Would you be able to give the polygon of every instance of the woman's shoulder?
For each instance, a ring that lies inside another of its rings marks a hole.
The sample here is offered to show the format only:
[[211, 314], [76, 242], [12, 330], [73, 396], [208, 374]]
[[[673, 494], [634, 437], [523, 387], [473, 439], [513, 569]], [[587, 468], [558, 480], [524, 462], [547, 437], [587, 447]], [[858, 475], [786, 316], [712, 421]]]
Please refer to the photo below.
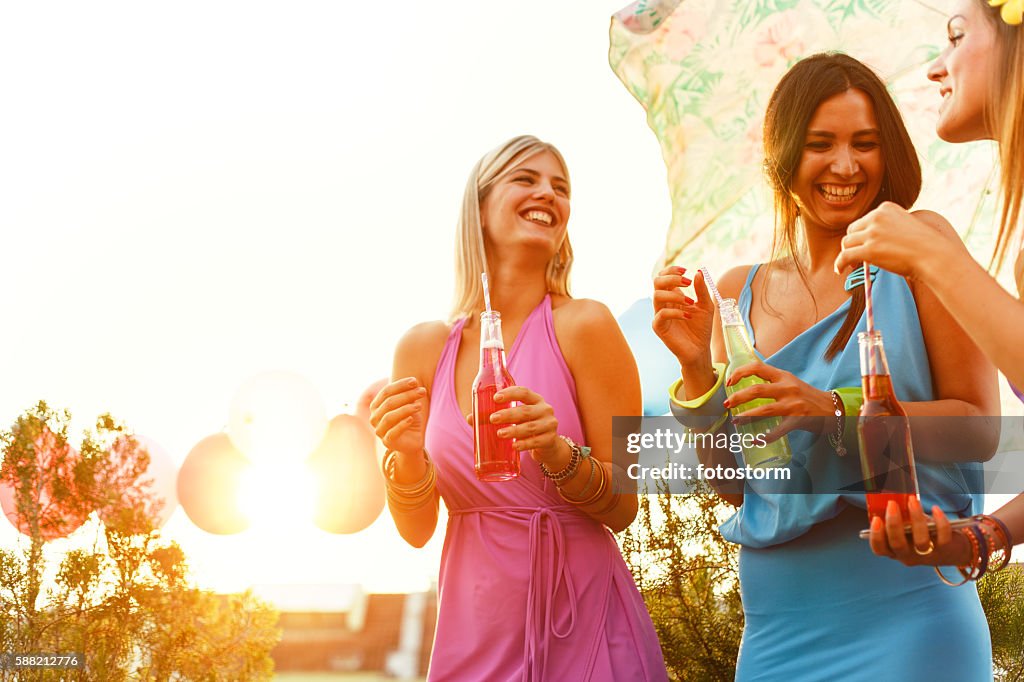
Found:
[[916, 210], [911, 213], [914, 217], [927, 223], [941, 230], [948, 230], [954, 232], [955, 230], [949, 221], [945, 217], [940, 214], [930, 210]]
[[751, 270], [756, 265], [750, 264], [731, 267], [715, 283], [719, 291], [723, 298], [729, 298], [738, 299]]
[[435, 368], [445, 344], [451, 332], [453, 325], [440, 320], [418, 323], [405, 332], [396, 344], [395, 355], [396, 362], [408, 367], [415, 368], [417, 376], [430, 376]]
[[[930, 210], [916, 210], [910, 213], [915, 218], [929, 225], [938, 231], [958, 240], [962, 239], [950, 222], [942, 215]], [[934, 298], [934, 294], [921, 282], [884, 270], [882, 270], [880, 276], [884, 276], [897, 282], [908, 290], [915, 300], [922, 296]]]
[[399, 342], [399, 347], [421, 347], [425, 345], [444, 344], [454, 325], [439, 320], [419, 322], [404, 333]]
[[555, 334], [564, 352], [571, 353], [582, 347], [589, 350], [606, 348], [613, 340], [622, 335], [617, 320], [605, 304], [595, 300], [552, 295], [552, 315]]
[[577, 298], [551, 294], [552, 314], [558, 327], [564, 327], [584, 331], [594, 331], [608, 325], [617, 325], [616, 321], [609, 308], [604, 304], [593, 299]]

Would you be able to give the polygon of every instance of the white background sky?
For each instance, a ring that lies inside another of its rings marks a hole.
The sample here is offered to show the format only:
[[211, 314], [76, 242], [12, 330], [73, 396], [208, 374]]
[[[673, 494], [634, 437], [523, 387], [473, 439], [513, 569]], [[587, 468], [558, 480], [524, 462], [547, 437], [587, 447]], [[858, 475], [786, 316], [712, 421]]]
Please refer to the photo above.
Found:
[[[607, 65], [609, 17], [625, 0], [483, 0], [442, 4], [403, 0], [389, 3], [320, 2], [6, 3], [0, 13], [0, 423], [6, 425], [39, 398], [73, 411], [82, 427], [107, 410], [161, 445], [180, 463], [198, 440], [225, 427], [231, 398], [243, 380], [266, 370], [283, 369], [305, 375], [322, 394], [328, 415], [344, 412], [367, 384], [389, 373], [392, 344], [415, 321], [445, 317], [450, 300], [454, 225], [467, 173], [479, 155], [507, 138], [527, 131], [557, 144], [568, 160], [573, 183], [574, 294], [606, 301], [616, 315], [648, 292], [650, 270], [660, 253], [671, 210], [660, 152], [641, 110]], [[419, 589], [436, 575], [441, 532], [425, 551], [402, 544], [386, 515], [364, 534], [332, 536], [307, 525], [260, 526], [237, 536], [217, 537], [198, 531], [178, 509], [166, 528], [186, 549], [202, 586], [238, 590], [251, 584], [314, 585], [362, 583], [372, 590]], [[18, 542], [14, 528], [0, 521], [0, 545]], [[286, 492], [267, 506], [289, 504]]]
[[[245, 378], [269, 369], [298, 371], [317, 385], [330, 415], [342, 412], [372, 380], [389, 374], [392, 344], [416, 321], [445, 317], [450, 299], [453, 231], [465, 178], [478, 156], [507, 138], [527, 131], [557, 144], [567, 157], [574, 187], [570, 229], [577, 255], [573, 293], [605, 301], [617, 314], [648, 291], [650, 270], [660, 252], [671, 209], [660, 152], [641, 109], [607, 66], [609, 18], [624, 2], [530, 0], [429, 3], [407, 1], [386, 3], [320, 2], [46, 3], [7, 3], [0, 11], [0, 243], [0, 423], [6, 425], [39, 398], [72, 410], [82, 427], [107, 410], [162, 445], [180, 462], [196, 442], [225, 426], [231, 397]], [[309, 528], [252, 530], [226, 539], [198, 532], [178, 509], [166, 529], [189, 551], [200, 583], [228, 589], [255, 583], [367, 583], [373, 589], [415, 588], [435, 574], [439, 543], [420, 553], [402, 546], [387, 518], [365, 534], [340, 538]], [[14, 528], [0, 522], [0, 543], [16, 542]]]

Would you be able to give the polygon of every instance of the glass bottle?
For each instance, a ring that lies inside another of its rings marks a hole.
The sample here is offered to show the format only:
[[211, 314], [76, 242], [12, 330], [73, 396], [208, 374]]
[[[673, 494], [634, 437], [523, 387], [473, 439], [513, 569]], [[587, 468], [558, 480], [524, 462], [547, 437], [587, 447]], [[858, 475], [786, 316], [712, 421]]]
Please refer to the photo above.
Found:
[[[792, 457], [788, 439], [786, 436], [760, 447], [756, 438], [779, 426], [781, 417], [764, 417], [736, 427], [737, 431], [745, 436], [742, 440], [744, 461], [748, 467], [783, 467], [789, 464]], [[726, 378], [738, 367], [759, 360], [750, 343], [743, 321], [737, 308], [735, 299], [725, 299], [720, 302], [719, 310], [722, 321], [724, 338], [728, 359]], [[732, 386], [726, 386], [726, 394], [731, 395], [747, 387], [768, 382], [755, 374], [742, 379]], [[772, 403], [773, 399], [759, 397], [732, 408], [733, 417], [753, 408]]]
[[858, 430], [861, 462], [869, 520], [876, 516], [884, 517], [888, 501], [896, 501], [905, 520], [909, 520], [908, 501], [919, 494], [913, 454], [909, 421], [905, 411], [894, 394], [880, 331], [859, 333], [862, 388], [864, 401], [858, 421]]
[[516, 385], [506, 366], [500, 314], [496, 311], [484, 311], [481, 316], [479, 372], [473, 382], [472, 391], [474, 426], [475, 472], [478, 480], [490, 482], [511, 480], [518, 477], [520, 472], [520, 453], [514, 449], [512, 438], [498, 438], [497, 430], [511, 426], [507, 424], [491, 424], [490, 417], [493, 412], [516, 405], [515, 401], [496, 406], [494, 396], [498, 391]]

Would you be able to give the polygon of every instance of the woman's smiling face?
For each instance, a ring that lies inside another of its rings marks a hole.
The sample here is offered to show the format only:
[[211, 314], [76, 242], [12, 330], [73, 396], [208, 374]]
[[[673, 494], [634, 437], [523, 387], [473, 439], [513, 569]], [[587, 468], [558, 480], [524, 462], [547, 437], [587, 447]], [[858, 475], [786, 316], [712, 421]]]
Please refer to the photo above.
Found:
[[496, 183], [481, 203], [481, 217], [485, 238], [489, 244], [501, 249], [515, 244], [540, 246], [552, 256], [561, 244], [565, 234], [570, 211], [570, 188], [560, 161], [551, 151], [543, 151], [518, 162]]
[[804, 146], [791, 188], [806, 226], [845, 232], [847, 225], [872, 209], [883, 182], [885, 167], [878, 126], [872, 101], [862, 90], [852, 88], [823, 101], [814, 112], [806, 132]]
[[950, 142], [963, 142], [981, 139], [993, 139], [993, 133], [986, 122], [985, 111], [991, 100], [992, 75], [997, 66], [996, 31], [976, 0], [958, 0], [947, 25], [948, 45], [929, 68], [928, 77], [940, 85], [939, 95], [943, 98], [936, 127], [939, 137]]

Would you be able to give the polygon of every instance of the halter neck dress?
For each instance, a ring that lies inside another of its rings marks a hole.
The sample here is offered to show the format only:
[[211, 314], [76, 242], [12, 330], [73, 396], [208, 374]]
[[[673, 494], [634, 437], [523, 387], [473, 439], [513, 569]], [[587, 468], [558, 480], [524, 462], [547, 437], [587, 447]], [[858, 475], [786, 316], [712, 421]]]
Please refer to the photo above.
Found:
[[[425, 443], [437, 469], [438, 489], [450, 514], [440, 564], [438, 620], [428, 676], [429, 681], [501, 681], [592, 680], [602, 682], [668, 680], [657, 636], [641, 596], [609, 530], [564, 501], [530, 455], [524, 453], [520, 478], [500, 483], [479, 482], [474, 475], [473, 433], [457, 405], [454, 382], [456, 359], [466, 318], [454, 323], [435, 371]], [[508, 368], [517, 383], [541, 395], [553, 407], [560, 433], [585, 444], [574, 381], [555, 338], [550, 297], [546, 296], [525, 321], [508, 353]]]
[[[743, 506], [720, 527], [724, 538], [740, 545], [740, 584], [746, 622], [737, 666], [737, 680], [841, 680], [848, 682], [963, 680], [992, 680], [990, 633], [973, 583], [954, 589], [942, 584], [931, 567], [907, 567], [891, 559], [874, 555], [857, 531], [868, 526], [863, 492], [841, 492], [845, 482], [861, 480], [857, 450], [840, 458], [824, 439], [799, 430], [789, 433], [795, 480], [804, 481], [803, 493], [781, 494], [758, 489], [758, 481], [746, 483]], [[904, 278], [880, 269], [872, 288], [876, 328], [882, 331], [894, 389], [901, 402], [935, 400], [928, 357], [913, 295]], [[863, 314], [848, 345], [831, 362], [824, 359], [825, 350], [844, 321], [850, 304], [848, 298], [839, 308], [768, 357], [758, 354], [767, 364], [786, 370], [820, 390], [861, 385], [857, 332], [867, 330]], [[952, 517], [981, 512], [980, 479], [980, 463], [926, 464], [927, 453], [918, 452], [917, 470], [924, 508], [937, 504]], [[739, 307], [752, 343], [756, 347], [756, 334], [750, 323], [751, 285], [759, 266], [753, 266], [739, 297]]]

